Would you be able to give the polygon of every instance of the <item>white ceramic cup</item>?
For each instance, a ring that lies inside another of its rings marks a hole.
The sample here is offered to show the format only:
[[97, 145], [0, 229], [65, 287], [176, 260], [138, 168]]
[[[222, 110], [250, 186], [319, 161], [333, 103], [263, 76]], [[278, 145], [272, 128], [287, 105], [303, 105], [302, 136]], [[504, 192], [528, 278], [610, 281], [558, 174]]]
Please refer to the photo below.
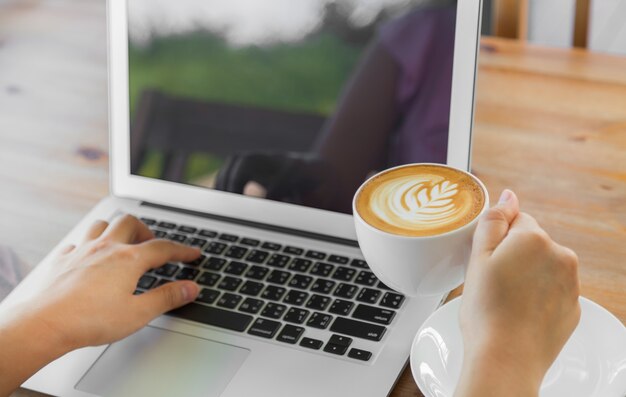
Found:
[[479, 179], [465, 171], [441, 164], [422, 163], [401, 165], [381, 172], [419, 165], [431, 165], [449, 168], [468, 175], [476, 181], [482, 189], [485, 197], [484, 206], [479, 215], [470, 222], [452, 231], [432, 236], [414, 237], [399, 235], [383, 231], [372, 226], [362, 219], [356, 207], [356, 199], [365, 185], [379, 174], [373, 176], [363, 183], [354, 196], [352, 206], [356, 232], [360, 248], [370, 268], [381, 281], [391, 288], [408, 296], [424, 296], [445, 293], [459, 286], [464, 281], [465, 269], [470, 257], [472, 238], [480, 217], [489, 207], [489, 198], [487, 190]]

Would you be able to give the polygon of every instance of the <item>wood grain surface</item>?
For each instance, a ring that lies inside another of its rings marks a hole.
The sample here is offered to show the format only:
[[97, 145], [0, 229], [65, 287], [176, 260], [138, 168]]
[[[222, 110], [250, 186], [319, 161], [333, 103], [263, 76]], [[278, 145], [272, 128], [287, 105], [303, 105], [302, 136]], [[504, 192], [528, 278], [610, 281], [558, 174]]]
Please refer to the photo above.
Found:
[[[582, 294], [604, 306], [626, 324], [626, 59], [583, 51], [540, 48], [502, 39], [484, 38], [481, 45], [474, 140], [473, 171], [487, 184], [491, 196], [495, 198], [503, 188], [511, 188], [519, 194], [523, 209], [535, 216], [555, 240], [574, 249], [579, 254]], [[106, 31], [105, 3], [98, 0], [0, 1], [0, 242], [13, 248], [26, 261], [35, 265], [99, 199], [108, 193]], [[401, 376], [393, 392], [392, 397], [421, 396], [407, 368]], [[13, 396], [38, 396], [42, 395], [20, 389]]]

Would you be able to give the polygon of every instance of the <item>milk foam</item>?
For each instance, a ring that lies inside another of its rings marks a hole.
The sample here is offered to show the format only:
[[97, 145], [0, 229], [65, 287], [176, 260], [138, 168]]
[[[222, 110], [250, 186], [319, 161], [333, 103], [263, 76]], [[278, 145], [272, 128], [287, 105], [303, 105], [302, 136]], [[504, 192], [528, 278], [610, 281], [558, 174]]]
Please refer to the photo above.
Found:
[[377, 216], [390, 224], [400, 227], [413, 229], [420, 228], [430, 228], [438, 226], [457, 220], [463, 209], [463, 203], [455, 199], [458, 195], [458, 185], [445, 179], [432, 183], [433, 176], [420, 176], [419, 178], [407, 177], [391, 180], [381, 186], [373, 192], [371, 200], [371, 209]]
[[467, 223], [476, 217], [481, 210], [484, 202], [484, 196], [478, 183], [468, 175], [456, 170], [434, 166], [414, 166], [381, 174], [370, 181], [359, 197], [358, 205], [361, 210], [359, 211], [366, 221], [374, 226], [393, 233], [408, 235], [431, 235], [453, 230]]

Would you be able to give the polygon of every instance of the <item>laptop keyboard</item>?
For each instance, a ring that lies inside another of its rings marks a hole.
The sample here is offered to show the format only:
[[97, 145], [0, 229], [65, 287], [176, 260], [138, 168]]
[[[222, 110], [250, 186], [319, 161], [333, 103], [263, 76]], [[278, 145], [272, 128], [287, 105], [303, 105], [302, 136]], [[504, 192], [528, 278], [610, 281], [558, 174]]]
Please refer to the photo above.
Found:
[[[137, 284], [136, 295], [174, 280], [194, 280], [202, 289], [194, 302], [166, 314], [225, 329], [307, 348], [362, 361], [369, 361], [373, 352], [353, 347], [355, 338], [377, 343], [381, 340], [405, 300], [404, 296], [393, 291], [377, 279], [363, 260], [329, 253], [210, 230], [147, 218], [140, 218], [158, 238], [164, 238], [200, 248], [204, 252], [200, 258], [186, 263], [168, 263], [143, 275]], [[307, 329], [327, 330], [325, 340], [307, 336]]]

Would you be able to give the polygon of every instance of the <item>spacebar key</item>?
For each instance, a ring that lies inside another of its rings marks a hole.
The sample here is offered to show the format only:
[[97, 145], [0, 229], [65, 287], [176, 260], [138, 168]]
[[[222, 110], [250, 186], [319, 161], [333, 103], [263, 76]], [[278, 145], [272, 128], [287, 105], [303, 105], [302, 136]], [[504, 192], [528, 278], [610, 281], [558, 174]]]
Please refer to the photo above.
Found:
[[193, 303], [184, 306], [166, 313], [169, 315], [218, 327], [236, 331], [243, 332], [249, 325], [253, 318], [252, 316]]
[[337, 317], [330, 328], [330, 331], [375, 341], [380, 341], [386, 330], [386, 327], [341, 317]]

